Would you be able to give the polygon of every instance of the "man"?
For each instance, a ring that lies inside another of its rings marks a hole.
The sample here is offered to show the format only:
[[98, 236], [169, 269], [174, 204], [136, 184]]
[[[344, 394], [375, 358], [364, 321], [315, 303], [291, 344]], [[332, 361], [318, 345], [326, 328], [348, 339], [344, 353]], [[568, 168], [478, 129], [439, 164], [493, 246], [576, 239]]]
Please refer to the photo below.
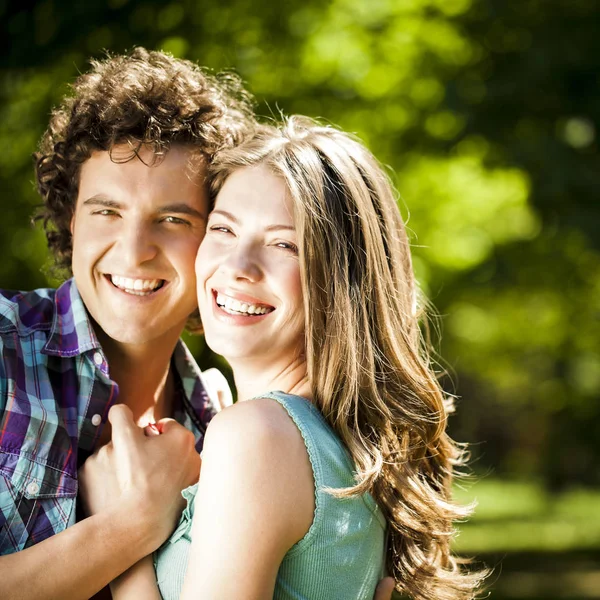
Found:
[[194, 439], [175, 427], [166, 427], [163, 435], [148, 440], [144, 453], [154, 458], [136, 465], [137, 490], [125, 495], [115, 511], [84, 520], [76, 519], [77, 470], [92, 452], [110, 440], [109, 408], [117, 402], [128, 404], [138, 424], [170, 415], [194, 433], [197, 451], [201, 448], [204, 429], [217, 408], [204, 389], [199, 370], [178, 337], [196, 306], [193, 262], [204, 229], [208, 204], [203, 178], [205, 162], [217, 148], [234, 143], [253, 122], [252, 111], [236, 79], [218, 80], [188, 62], [136, 48], [132, 54], [94, 63], [92, 71], [76, 80], [72, 95], [54, 112], [37, 156], [37, 183], [44, 201], [42, 216], [57, 264], [75, 275], [57, 290], [39, 290], [29, 293], [1, 292], [0, 301], [0, 552], [0, 596], [4, 598], [87, 598], [168, 537], [167, 524], [176, 520], [177, 502], [165, 510], [165, 498], [177, 498], [182, 487], [197, 477], [198, 463], [182, 460], [193, 452]]
[[[208, 395], [205, 380], [179, 337], [196, 309], [194, 259], [204, 232], [209, 205], [204, 180], [206, 162], [217, 149], [236, 143], [255, 124], [249, 101], [236, 77], [213, 78], [191, 63], [137, 48], [131, 54], [93, 63], [93, 71], [78, 78], [71, 94], [53, 114], [37, 155], [37, 182], [45, 204], [41, 215], [57, 265], [74, 276], [56, 290], [0, 293], [0, 598], [89, 598], [167, 539], [181, 510], [180, 490], [197, 479], [204, 429], [218, 408], [217, 393]], [[104, 512], [84, 520], [77, 510], [78, 468], [97, 449], [116, 464], [115, 484], [106, 491], [116, 499]], [[162, 436], [145, 437], [137, 426], [171, 416], [190, 432], [172, 421], [162, 423]]]

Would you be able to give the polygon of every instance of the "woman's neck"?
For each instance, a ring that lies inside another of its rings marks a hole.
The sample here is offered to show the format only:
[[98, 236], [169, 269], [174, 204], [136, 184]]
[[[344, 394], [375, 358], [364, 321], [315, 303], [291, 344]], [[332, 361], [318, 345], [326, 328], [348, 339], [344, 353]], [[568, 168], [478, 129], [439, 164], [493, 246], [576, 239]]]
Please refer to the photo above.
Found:
[[272, 364], [269, 369], [264, 369], [264, 363], [259, 365], [255, 360], [245, 360], [231, 362], [237, 393], [238, 401], [250, 399], [270, 391], [278, 390], [288, 393], [299, 395], [312, 400], [312, 392], [307, 370], [306, 362], [302, 357], [294, 360]]

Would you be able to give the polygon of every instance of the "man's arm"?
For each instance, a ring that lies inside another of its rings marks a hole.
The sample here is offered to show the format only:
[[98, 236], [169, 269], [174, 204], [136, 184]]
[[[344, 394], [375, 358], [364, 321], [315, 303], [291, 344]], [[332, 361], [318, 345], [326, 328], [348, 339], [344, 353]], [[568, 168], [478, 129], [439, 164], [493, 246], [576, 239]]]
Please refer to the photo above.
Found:
[[[93, 515], [62, 532], [18, 553], [0, 557], [0, 597], [4, 600], [65, 600], [87, 599], [138, 561], [155, 550], [170, 534], [179, 517], [183, 502], [180, 491], [198, 479], [199, 457], [195, 451], [193, 434], [181, 427], [170, 427], [166, 422], [162, 435], [149, 438], [133, 423], [130, 409], [118, 404], [109, 412], [113, 441], [87, 460], [80, 473], [80, 490], [88, 510]], [[111, 469], [95, 469], [99, 465], [109, 465]], [[96, 491], [92, 494], [88, 493], [91, 486]], [[101, 472], [102, 480], [94, 477]]]
[[0, 557], [0, 597], [6, 600], [63, 600], [67, 597], [71, 600], [87, 599], [148, 553], [152, 552], [163, 540], [158, 539], [148, 515], [142, 514], [138, 503], [130, 500], [117, 507], [86, 519], [58, 534], [20, 552]]

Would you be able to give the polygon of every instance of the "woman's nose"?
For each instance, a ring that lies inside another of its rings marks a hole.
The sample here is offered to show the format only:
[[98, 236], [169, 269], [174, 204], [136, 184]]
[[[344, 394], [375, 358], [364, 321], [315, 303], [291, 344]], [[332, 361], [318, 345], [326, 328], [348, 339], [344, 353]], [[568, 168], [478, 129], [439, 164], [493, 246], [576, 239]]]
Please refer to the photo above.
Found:
[[262, 270], [260, 265], [259, 252], [252, 244], [239, 244], [229, 253], [221, 265], [221, 270], [226, 271], [231, 278], [238, 280], [246, 280], [254, 282], [259, 280], [262, 276]]

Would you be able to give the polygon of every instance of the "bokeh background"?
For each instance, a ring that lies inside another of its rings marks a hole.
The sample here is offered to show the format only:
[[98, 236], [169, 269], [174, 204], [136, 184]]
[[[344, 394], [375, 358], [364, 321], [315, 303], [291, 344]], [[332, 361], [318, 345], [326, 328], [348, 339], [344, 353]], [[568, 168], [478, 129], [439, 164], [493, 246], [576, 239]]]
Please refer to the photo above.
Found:
[[[0, 0], [0, 286], [23, 289], [55, 284], [42, 268], [47, 260], [43, 234], [28, 223], [37, 202], [31, 158], [53, 106], [68, 89], [68, 83], [106, 50], [119, 53], [136, 45], [165, 50], [217, 70], [229, 68], [239, 72], [256, 98], [258, 114], [301, 113], [322, 118], [358, 134], [391, 170], [413, 238], [416, 271], [422, 287], [441, 315], [440, 351], [451, 375], [448, 385], [460, 398], [450, 426], [456, 439], [471, 442], [473, 480], [456, 489], [460, 499], [480, 502], [474, 519], [462, 526], [456, 549], [496, 568], [490, 581], [492, 598], [600, 598], [600, 165], [598, 143], [600, 115], [600, 21], [597, 3], [592, 0], [260, 0], [153, 1], [117, 0], [83, 2]], [[216, 362], [197, 337], [190, 344], [204, 365]]]

